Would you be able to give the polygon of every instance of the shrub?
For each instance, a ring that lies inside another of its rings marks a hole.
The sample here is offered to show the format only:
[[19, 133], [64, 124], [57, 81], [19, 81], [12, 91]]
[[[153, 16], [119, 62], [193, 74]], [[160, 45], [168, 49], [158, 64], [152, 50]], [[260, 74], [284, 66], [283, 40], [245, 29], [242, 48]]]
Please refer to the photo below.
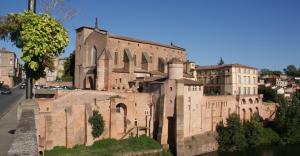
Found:
[[101, 114], [99, 114], [99, 113], [96, 109], [95, 111], [94, 109], [93, 114], [90, 118], [89, 116], [89, 120], [88, 120], [92, 127], [92, 136], [95, 138], [99, 137], [103, 132], [104, 131], [104, 127], [105, 123]]

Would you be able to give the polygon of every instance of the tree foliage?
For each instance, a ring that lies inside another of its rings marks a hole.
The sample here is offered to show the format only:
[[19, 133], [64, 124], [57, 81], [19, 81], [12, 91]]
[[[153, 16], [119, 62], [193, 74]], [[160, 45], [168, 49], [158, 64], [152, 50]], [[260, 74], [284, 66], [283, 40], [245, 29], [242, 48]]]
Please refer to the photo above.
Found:
[[279, 136], [275, 131], [270, 128], [265, 128], [263, 124], [262, 119], [256, 112], [255, 114], [253, 114], [250, 121], [247, 121], [243, 123], [240, 120], [239, 116], [236, 114], [232, 114], [228, 117], [227, 121], [227, 125], [225, 128], [222, 124], [220, 127], [219, 126], [217, 131], [219, 135], [218, 140], [219, 146], [219, 150], [221, 151], [225, 151], [242, 150], [248, 147], [253, 147], [261, 145], [274, 144], [279, 142], [280, 141], [280, 137]]
[[292, 100], [293, 101], [289, 103], [286, 99], [283, 99], [279, 101], [280, 106], [276, 114], [275, 123], [275, 128], [279, 135], [281, 136], [282, 140], [281, 140], [283, 144], [300, 143], [300, 102], [298, 97], [294, 96]]
[[247, 139], [248, 145], [251, 147], [255, 147], [255, 146], [271, 144], [279, 142], [280, 138], [276, 132], [269, 128], [264, 128], [262, 120], [258, 113], [255, 113], [251, 118], [251, 120], [246, 122], [245, 122], [244, 126], [245, 132], [245, 136]]
[[236, 114], [232, 114], [228, 117], [227, 121], [227, 125], [225, 128], [222, 124], [218, 127], [218, 131], [217, 129], [219, 135], [218, 140], [219, 146], [219, 150], [224, 151], [231, 150], [229, 151], [237, 150], [241, 150], [247, 147], [247, 141], [245, 135], [244, 129], [240, 120], [239, 116]]
[[260, 74], [261, 76], [268, 75], [281, 75], [282, 73], [282, 71], [275, 70], [271, 70], [266, 68], [262, 69], [261, 68]]
[[96, 110], [94, 110], [93, 113], [93, 115], [89, 117], [89, 120], [88, 120], [92, 127], [92, 136], [95, 138], [99, 137], [103, 132], [104, 130], [105, 123], [101, 114], [98, 114], [100, 113]]
[[279, 97], [278, 96], [276, 90], [271, 89], [273, 88], [263, 86], [259, 86], [258, 91], [259, 94], [263, 94], [263, 101], [266, 102], [277, 102]]
[[288, 65], [290, 66], [286, 66], [288, 67], [284, 69], [284, 72], [289, 76], [294, 76], [292, 77], [300, 76], [300, 67], [298, 70], [297, 67], [293, 65]]
[[61, 79], [64, 80], [73, 81], [74, 79], [75, 63], [75, 51], [73, 51], [70, 55], [70, 56], [66, 58], [66, 61], [64, 65], [64, 73]]
[[57, 56], [64, 52], [64, 48], [68, 45], [68, 33], [66, 29], [64, 29], [62, 25], [53, 18], [46, 14], [42, 14], [38, 15], [30, 11], [26, 12], [9, 14], [5, 19], [1, 21], [0, 26], [0, 33], [2, 39], [8, 39], [12, 41], [18, 48], [21, 48], [21, 58], [25, 63], [24, 67], [27, 73], [31, 78], [38, 79], [45, 75], [44, 70], [46, 68], [53, 69], [53, 63], [52, 58]]
[[223, 65], [224, 63], [223, 58], [221, 57], [219, 62], [218, 65]]

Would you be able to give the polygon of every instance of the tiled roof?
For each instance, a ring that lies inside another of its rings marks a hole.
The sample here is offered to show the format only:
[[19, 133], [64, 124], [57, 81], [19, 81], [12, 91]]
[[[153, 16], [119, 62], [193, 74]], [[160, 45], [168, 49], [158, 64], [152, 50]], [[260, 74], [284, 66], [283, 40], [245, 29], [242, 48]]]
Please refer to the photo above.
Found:
[[121, 39], [123, 40], [136, 42], [148, 44], [160, 46], [173, 49], [181, 50], [185, 51], [185, 49], [181, 47], [173, 45], [169, 45], [155, 42], [151, 41], [138, 39], [130, 37], [125, 36], [115, 35], [109, 34], [109, 37], [112, 38]]
[[113, 72], [120, 73], [129, 73], [129, 71], [124, 69], [125, 68], [117, 68], [113, 69]]
[[202, 85], [200, 82], [187, 79], [183, 78], [183, 79], [178, 80], [178, 82], [183, 83], [186, 85]]
[[[108, 34], [108, 37], [113, 38], [125, 40], [130, 41], [142, 43], [154, 45], [160, 46], [173, 49], [181, 50], [185, 51], [185, 49], [181, 47], [177, 46], [173, 44], [170, 45], [166, 44], [159, 43], [151, 41], [138, 39], [130, 37], [118, 35]], [[97, 28], [87, 26], [83, 26], [81, 27], [80, 27], [74, 30], [78, 31], [77, 32], [85, 28], [90, 29], [92, 29], [96, 31], [101, 32], [107, 33], [107, 30], [105, 30]]]
[[11, 53], [16, 54], [14, 52], [8, 51], [5, 49], [0, 49], [0, 53]]
[[187, 78], [194, 78], [194, 76], [186, 73], [184, 73], [183, 76]]
[[257, 69], [257, 68], [244, 65], [238, 64], [225, 64], [223, 65], [217, 65], [203, 66], [196, 66], [196, 70], [206, 70], [215, 69], [219, 69], [227, 67], [240, 67], [253, 69]]
[[151, 73], [149, 74], [154, 75], [167, 76], [167, 74], [165, 73], [159, 72], [161, 71], [154, 70], [149, 72]]

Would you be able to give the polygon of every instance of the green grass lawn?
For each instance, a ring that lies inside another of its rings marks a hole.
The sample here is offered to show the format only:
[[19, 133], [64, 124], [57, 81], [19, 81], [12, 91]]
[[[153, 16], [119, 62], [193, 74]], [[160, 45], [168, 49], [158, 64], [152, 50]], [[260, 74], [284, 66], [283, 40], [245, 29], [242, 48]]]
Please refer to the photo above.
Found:
[[[155, 149], [160, 149], [162, 148], [160, 144], [154, 140], [148, 137], [144, 136], [139, 136], [141, 137], [134, 137], [122, 140], [108, 139], [97, 141], [91, 146], [78, 145], [70, 149], [68, 149], [64, 147], [56, 147], [51, 150], [47, 151], [45, 151], [45, 156], [107, 156], [112, 155], [118, 153], [125, 153], [130, 152], [145, 151]], [[161, 154], [164, 155], [170, 155], [170, 153], [165, 151]]]

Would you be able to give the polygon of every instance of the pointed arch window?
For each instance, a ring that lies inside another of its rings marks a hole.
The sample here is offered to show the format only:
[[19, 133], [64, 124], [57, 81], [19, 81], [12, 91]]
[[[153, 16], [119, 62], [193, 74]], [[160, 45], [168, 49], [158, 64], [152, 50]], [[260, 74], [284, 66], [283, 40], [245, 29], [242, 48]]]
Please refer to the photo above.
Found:
[[114, 60], [114, 64], [117, 65], [118, 63], [118, 52], [115, 52]]
[[97, 50], [95, 46], [92, 48], [91, 54], [90, 57], [91, 55], [90, 61], [91, 59], [91, 64], [94, 65], [96, 64], [96, 62]]

